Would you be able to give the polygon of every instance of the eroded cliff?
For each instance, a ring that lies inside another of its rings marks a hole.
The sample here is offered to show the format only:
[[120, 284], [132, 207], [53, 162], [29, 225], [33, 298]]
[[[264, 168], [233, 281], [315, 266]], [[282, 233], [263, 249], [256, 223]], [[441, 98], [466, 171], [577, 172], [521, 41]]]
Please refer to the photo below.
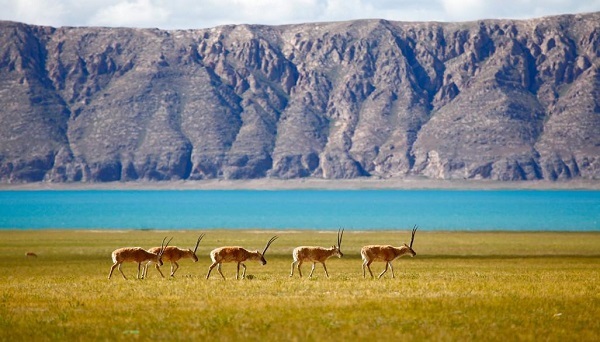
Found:
[[462, 23], [410, 23], [373, 20], [281, 26], [225, 26], [203, 30], [165, 31], [153, 29], [41, 27], [9, 22], [0, 22], [0, 182], [145, 180], [283, 178], [311, 177], [330, 178], [426, 176], [430, 178], [515, 180], [600, 179], [600, 13], [523, 20], [492, 20]]

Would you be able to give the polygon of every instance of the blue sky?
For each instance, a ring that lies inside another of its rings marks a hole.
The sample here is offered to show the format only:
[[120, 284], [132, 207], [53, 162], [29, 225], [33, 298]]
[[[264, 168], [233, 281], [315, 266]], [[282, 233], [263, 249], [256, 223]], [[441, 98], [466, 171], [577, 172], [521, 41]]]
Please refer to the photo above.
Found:
[[274, 25], [313, 22], [338, 21], [373, 18], [402, 21], [466, 21], [493, 18], [503, 18], [522, 19], [559, 14], [593, 12], [600, 11], [600, 0], [443, 0], [243, 0], [0, 0], [0, 20], [10, 20], [39, 25], [62, 26], [154, 27], [164, 29], [184, 29], [205, 28], [228, 24], [263, 24]]

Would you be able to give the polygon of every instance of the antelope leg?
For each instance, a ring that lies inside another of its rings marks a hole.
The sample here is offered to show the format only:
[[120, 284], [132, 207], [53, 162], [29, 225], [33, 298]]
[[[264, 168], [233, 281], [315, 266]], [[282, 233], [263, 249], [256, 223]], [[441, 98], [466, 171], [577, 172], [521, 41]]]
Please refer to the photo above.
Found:
[[314, 271], [315, 267], [315, 262], [313, 262], [312, 265], [311, 271], [309, 275], [309, 278], [312, 278], [312, 275]]
[[322, 264], [327, 278], [329, 278], [328, 272], [326, 266], [324, 262]]
[[372, 271], [370, 267], [371, 262], [365, 260], [363, 263], [363, 278], [367, 277], [366, 276], [365, 269], [365, 265], [368, 270], [372, 278], [374, 277]]
[[243, 268], [242, 279], [245, 279], [246, 271], [246, 267], [244, 263], [240, 263]]
[[148, 261], [150, 262], [147, 262], [144, 266], [142, 270], [142, 279], [145, 279], [147, 277], [147, 273], [148, 265], [152, 262]]
[[[171, 263], [171, 277], [174, 277], [174, 273], [178, 270], [179, 266], [177, 262], [176, 261]], [[175, 268], [173, 268], [173, 265], [175, 265]]]
[[164, 275], [160, 269], [160, 265], [159, 267], [158, 264], [155, 264], [155, 267], [157, 271], [161, 274], [162, 278], [164, 278]]
[[111, 276], [115, 267], [117, 267], [118, 263], [116, 263], [112, 265], [109, 273], [108, 279], [111, 279]]
[[127, 279], [121, 268], [122, 264], [119, 264], [118, 267], [118, 269], [122, 275], [124, 279]]
[[208, 273], [207, 274], [206, 279], [209, 279], [210, 274], [212, 270], [217, 264], [215, 261], [214, 263], [212, 263], [209, 267]]
[[221, 268], [222, 264], [220, 262], [217, 267], [217, 269], [220, 274], [224, 280], [226, 279], [221, 270]]
[[388, 268], [389, 262], [386, 262], [385, 267], [385, 268], [382, 273], [378, 276], [378, 280], [379, 279], [387, 272]]

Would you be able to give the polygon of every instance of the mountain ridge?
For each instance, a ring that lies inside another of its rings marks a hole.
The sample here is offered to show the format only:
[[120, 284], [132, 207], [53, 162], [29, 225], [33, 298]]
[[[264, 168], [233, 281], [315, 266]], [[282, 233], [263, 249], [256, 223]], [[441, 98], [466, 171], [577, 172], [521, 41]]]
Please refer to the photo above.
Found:
[[459, 23], [397, 22], [375, 19], [341, 22], [274, 26], [258, 25], [229, 25], [197, 30], [160, 30], [156, 29], [43, 27], [0, 21], [0, 170], [0, 182], [58, 182], [155, 181], [217, 179], [304, 178], [346, 179], [359, 177], [396, 178], [420, 176], [435, 179], [548, 180], [600, 178], [600, 12], [519, 20], [494, 19]]

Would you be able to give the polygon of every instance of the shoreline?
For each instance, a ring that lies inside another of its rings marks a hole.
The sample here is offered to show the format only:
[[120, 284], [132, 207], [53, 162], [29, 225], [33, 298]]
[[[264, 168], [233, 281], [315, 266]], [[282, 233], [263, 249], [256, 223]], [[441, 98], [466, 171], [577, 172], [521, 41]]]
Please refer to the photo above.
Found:
[[417, 178], [402, 178], [380, 179], [362, 178], [335, 180], [313, 178], [283, 179], [262, 178], [249, 180], [227, 180], [219, 179], [191, 181], [187, 180], [177, 181], [144, 181], [93, 183], [82, 182], [64, 183], [37, 182], [13, 184], [0, 184], [0, 190], [424, 190], [428, 189], [455, 190], [600, 190], [600, 180], [539, 181], [502, 181], [480, 180], [437, 180]]
[[[255, 227], [237, 228], [214, 227], [210, 228], [203, 227], [195, 228], [175, 228], [171, 229], [165, 228], [85, 228], [81, 227], [73, 228], [58, 227], [40, 228], [6, 228], [0, 227], [0, 235], [4, 233], [37, 233], [41, 232], [50, 233], [73, 233], [96, 234], [119, 234], [142, 233], [158, 233], [162, 234], [207, 232], [216, 233], [225, 233], [272, 234], [280, 235], [285, 234], [295, 235], [308, 233], [315, 234], [331, 234], [336, 233], [338, 228], [333, 228], [329, 229], [325, 228], [272, 228], [272, 227], [260, 229]], [[553, 234], [558, 235], [569, 234], [587, 234], [596, 235], [600, 234], [600, 230], [584, 230], [552, 229], [548, 230], [540, 229], [523, 230], [511, 229], [447, 229], [420, 229], [419, 232], [426, 234], [461, 234], [470, 235], [511, 234], [515, 235], [530, 234]], [[380, 228], [370, 229], [360, 228], [344, 231], [353, 234], [383, 234], [410, 233], [410, 227], [399, 227], [397, 228]]]

